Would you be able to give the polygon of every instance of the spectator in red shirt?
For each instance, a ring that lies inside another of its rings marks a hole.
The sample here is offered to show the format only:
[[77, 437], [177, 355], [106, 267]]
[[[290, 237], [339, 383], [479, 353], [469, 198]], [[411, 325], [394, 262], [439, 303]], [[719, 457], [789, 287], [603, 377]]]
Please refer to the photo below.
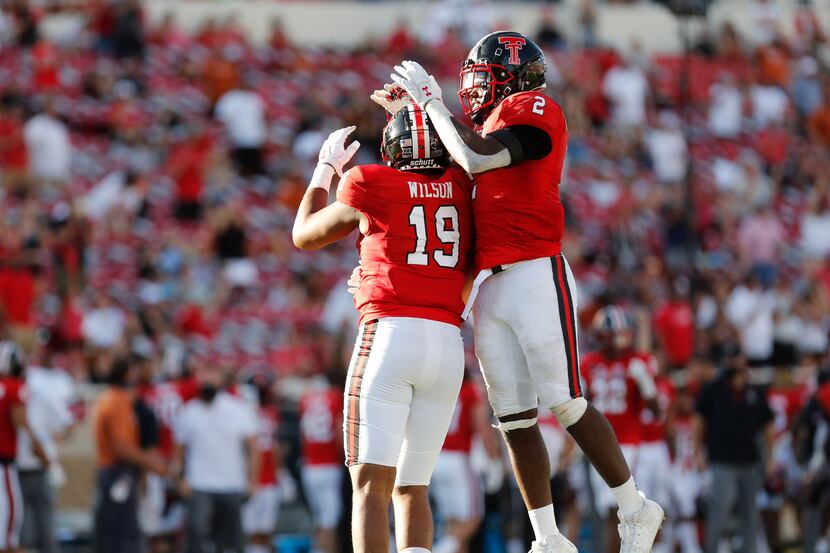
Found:
[[409, 32], [405, 21], [399, 21], [392, 33], [387, 40], [387, 51], [397, 54], [405, 54], [411, 51], [415, 45], [415, 40]]
[[28, 154], [23, 136], [23, 127], [25, 120], [21, 95], [9, 90], [0, 97], [0, 166], [3, 172], [3, 179], [8, 187], [16, 192], [23, 192], [22, 188], [25, 184], [25, 179], [28, 173]]
[[693, 310], [688, 299], [689, 289], [689, 282], [684, 278], [678, 278], [672, 286], [669, 300], [656, 310], [654, 318], [654, 324], [659, 342], [665, 352], [669, 365], [673, 368], [684, 368], [692, 358], [695, 346], [694, 339], [695, 330]]
[[175, 215], [179, 220], [192, 222], [201, 220], [202, 214], [202, 197], [205, 181], [205, 171], [211, 157], [212, 149], [212, 141], [208, 134], [202, 131], [189, 130], [187, 136], [177, 145], [173, 147], [167, 162], [167, 173], [175, 180], [177, 188], [177, 198], [175, 208]]

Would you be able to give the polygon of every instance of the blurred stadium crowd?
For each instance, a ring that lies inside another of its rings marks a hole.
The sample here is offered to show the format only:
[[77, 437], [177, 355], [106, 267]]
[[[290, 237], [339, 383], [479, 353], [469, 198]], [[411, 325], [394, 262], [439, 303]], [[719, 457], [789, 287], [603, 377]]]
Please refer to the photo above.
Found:
[[[138, 1], [91, 4], [87, 27], [73, 42], [56, 45], [41, 36], [39, 11], [21, 0], [4, 4], [0, 56], [0, 330], [26, 348], [32, 365], [55, 368], [77, 383], [105, 383], [124, 357], [150, 368], [150, 381], [177, 377], [170, 361], [186, 354], [193, 367], [219, 367], [237, 382], [267, 378], [288, 427], [279, 435], [297, 440], [297, 402], [311, 382], [346, 366], [356, 321], [344, 281], [358, 259], [350, 245], [335, 245], [310, 256], [291, 245], [292, 218], [325, 136], [334, 127], [357, 124], [358, 163], [377, 163], [384, 116], [367, 98], [400, 59], [419, 59], [450, 91], [470, 45], [484, 32], [510, 23], [448, 16], [426, 44], [402, 26], [391, 35], [350, 48], [312, 49], [291, 42], [276, 20], [268, 44], [251, 44], [234, 18], [205, 21], [197, 34], [184, 34], [172, 17], [150, 26]], [[586, 0], [581, 11], [579, 40], [567, 40], [551, 11], [543, 11], [535, 37], [548, 54], [548, 95], [564, 106], [571, 138], [562, 189], [567, 215], [566, 250], [579, 284], [583, 351], [592, 351], [591, 322], [598, 308], [612, 304], [623, 307], [633, 323], [636, 346], [654, 355], [662, 372], [690, 399], [725, 375], [747, 380], [774, 412], [774, 456], [765, 462], [764, 523], [770, 549], [804, 541], [804, 551], [829, 550], [820, 521], [805, 529], [830, 503], [830, 472], [825, 454], [830, 415], [830, 247], [830, 46], [809, 4], [799, 7], [794, 36], [782, 36], [776, 0], [757, 0], [751, 9], [753, 36], [741, 36], [729, 23], [696, 37], [689, 57], [646, 52], [634, 42], [624, 52], [606, 48], [595, 34], [596, 9]], [[580, 462], [560, 430], [551, 429], [558, 502], [573, 534], [592, 523]], [[497, 481], [488, 488], [486, 547], [499, 551], [491, 530], [519, 539], [523, 514], [509, 482], [499, 490]], [[598, 550], [595, 533], [581, 533], [582, 546]], [[297, 475], [298, 446], [288, 455], [287, 466]], [[705, 471], [706, 451], [699, 451], [693, 471]]]

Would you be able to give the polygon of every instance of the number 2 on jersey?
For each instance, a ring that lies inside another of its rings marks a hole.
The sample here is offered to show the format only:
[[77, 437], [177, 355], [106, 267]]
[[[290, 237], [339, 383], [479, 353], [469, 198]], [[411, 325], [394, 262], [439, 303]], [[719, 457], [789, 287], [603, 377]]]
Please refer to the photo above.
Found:
[[545, 98], [541, 96], [535, 96], [534, 99], [535, 99], [534, 103], [532, 107], [532, 112], [539, 115], [544, 115]]
[[[458, 212], [455, 206], [445, 205], [436, 209], [434, 218], [437, 237], [443, 245], [452, 245], [451, 253], [447, 254], [443, 248], [439, 247], [433, 251], [432, 257], [439, 266], [447, 268], [455, 268], [459, 260], [459, 247], [460, 237]], [[427, 252], [427, 245], [428, 239], [425, 206], [416, 204], [411, 210], [409, 216], [409, 225], [415, 228], [416, 238], [415, 250], [407, 254], [407, 265], [429, 265], [429, 256]]]

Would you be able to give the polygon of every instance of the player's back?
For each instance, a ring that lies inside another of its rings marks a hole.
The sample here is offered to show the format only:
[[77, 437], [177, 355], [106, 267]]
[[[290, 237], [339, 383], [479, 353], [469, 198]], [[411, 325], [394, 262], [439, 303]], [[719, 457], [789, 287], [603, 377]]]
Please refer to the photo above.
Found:
[[488, 117], [482, 128], [482, 136], [505, 128], [519, 126], [532, 126], [543, 130], [551, 138], [551, 151], [540, 159], [526, 159], [515, 165], [476, 174], [473, 207], [476, 230], [476, 266], [485, 269], [504, 264], [559, 254], [564, 230], [564, 212], [561, 202], [559, 188], [568, 139], [567, 127], [562, 110], [554, 101], [538, 92], [524, 92], [510, 96], [501, 102]]
[[636, 445], [642, 442], [642, 425], [640, 421], [640, 414], [645, 405], [635, 381], [630, 374], [631, 363], [645, 363], [643, 357], [635, 352], [623, 353], [615, 357], [608, 357], [599, 352], [593, 352], [584, 356], [581, 362], [582, 375], [586, 382], [592, 404], [606, 417], [613, 428], [621, 444]]
[[401, 171], [386, 166], [373, 165], [356, 167], [346, 173], [338, 189], [338, 200], [362, 212], [368, 221], [368, 229], [358, 239], [361, 267], [361, 286], [354, 299], [363, 320], [385, 317], [408, 317], [423, 318], [458, 325], [463, 307], [462, 295], [472, 238], [470, 196], [471, 183], [463, 171], [454, 168], [432, 173]]
[[300, 426], [302, 455], [304, 463], [313, 465], [338, 464], [342, 462], [342, 450], [340, 444], [340, 430], [342, 423], [343, 393], [332, 388], [308, 391], [300, 401]]

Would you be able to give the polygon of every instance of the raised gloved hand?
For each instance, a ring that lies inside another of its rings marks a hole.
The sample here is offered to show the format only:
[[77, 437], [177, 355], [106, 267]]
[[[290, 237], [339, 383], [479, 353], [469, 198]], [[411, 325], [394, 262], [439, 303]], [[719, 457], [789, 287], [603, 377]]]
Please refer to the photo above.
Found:
[[429, 75], [421, 65], [413, 61], [404, 61], [399, 65], [395, 66], [396, 73], [391, 73], [391, 79], [405, 90], [413, 100], [423, 108], [431, 101], [443, 99], [440, 87], [433, 76]]
[[401, 86], [390, 84], [385, 84], [383, 89], [375, 90], [370, 97], [371, 100], [385, 109], [392, 119], [398, 112], [412, 101], [407, 92]]
[[330, 134], [321, 147], [318, 158], [318, 163], [329, 165], [340, 176], [342, 176], [344, 165], [349, 162], [359, 148], [360, 144], [358, 141], [354, 141], [347, 148], [345, 145], [346, 140], [356, 128], [355, 126], [349, 126], [335, 131]]

